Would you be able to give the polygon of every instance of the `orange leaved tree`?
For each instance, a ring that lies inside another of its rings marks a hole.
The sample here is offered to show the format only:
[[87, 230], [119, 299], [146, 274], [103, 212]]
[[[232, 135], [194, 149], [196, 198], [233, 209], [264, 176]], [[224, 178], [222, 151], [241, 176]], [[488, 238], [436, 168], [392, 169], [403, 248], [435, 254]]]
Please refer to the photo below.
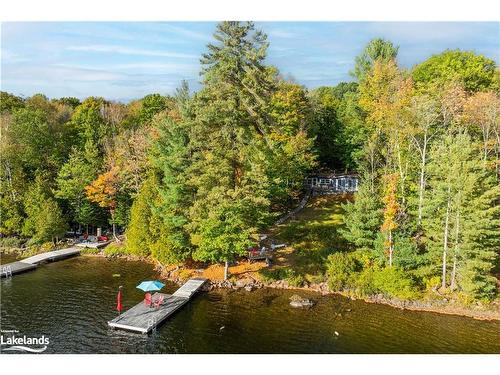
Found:
[[116, 199], [118, 180], [117, 168], [113, 168], [110, 170], [101, 174], [89, 185], [85, 187], [87, 198], [91, 201], [97, 203], [101, 207], [108, 209], [110, 212], [113, 230], [113, 236], [117, 241], [116, 232], [115, 216], [116, 204]]

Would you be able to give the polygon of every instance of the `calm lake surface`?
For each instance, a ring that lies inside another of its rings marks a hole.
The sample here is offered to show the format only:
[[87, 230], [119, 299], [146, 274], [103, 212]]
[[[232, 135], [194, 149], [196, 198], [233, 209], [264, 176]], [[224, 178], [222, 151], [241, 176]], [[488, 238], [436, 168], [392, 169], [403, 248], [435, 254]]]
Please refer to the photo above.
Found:
[[[126, 310], [143, 299], [143, 293], [135, 288], [139, 281], [157, 278], [157, 273], [146, 263], [81, 256], [40, 266], [37, 270], [15, 276], [11, 279], [1, 281], [1, 330], [19, 330], [18, 336], [49, 336], [50, 342], [45, 353], [500, 353], [500, 322], [479, 321], [469, 318], [422, 312], [404, 311], [386, 306], [354, 301], [338, 296], [322, 296], [312, 293], [299, 292], [317, 302], [310, 310], [294, 309], [289, 306], [289, 297], [295, 292], [266, 289], [251, 292], [239, 291], [217, 291], [199, 294], [150, 336], [109, 329], [106, 322], [116, 316], [115, 305], [118, 286], [123, 284], [124, 296], [123, 303]], [[164, 290], [170, 294], [179, 287], [168, 283]]]

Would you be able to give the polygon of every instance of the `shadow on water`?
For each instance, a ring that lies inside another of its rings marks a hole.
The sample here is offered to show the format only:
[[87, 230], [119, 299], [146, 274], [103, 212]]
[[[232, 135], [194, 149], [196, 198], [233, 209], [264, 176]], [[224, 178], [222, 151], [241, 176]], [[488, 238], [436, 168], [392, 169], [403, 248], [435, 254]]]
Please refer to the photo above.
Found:
[[[338, 296], [323, 296], [302, 291], [298, 293], [314, 300], [317, 304], [311, 309], [295, 309], [289, 306], [289, 298], [298, 292], [264, 289], [249, 292], [220, 290], [198, 295], [151, 335], [144, 335], [109, 329], [106, 322], [115, 317], [116, 291], [123, 284], [123, 305], [126, 310], [142, 300], [144, 294], [134, 287], [142, 280], [157, 279], [157, 273], [146, 263], [88, 257], [77, 257], [54, 263], [49, 263], [38, 269], [1, 282], [1, 328], [5, 330], [18, 329], [18, 334], [36, 337], [44, 335], [51, 340], [46, 353], [500, 353], [500, 323], [480, 321], [468, 318], [420, 312], [404, 311], [386, 306], [354, 301]], [[177, 290], [177, 285], [168, 282], [164, 289], [167, 294]]]

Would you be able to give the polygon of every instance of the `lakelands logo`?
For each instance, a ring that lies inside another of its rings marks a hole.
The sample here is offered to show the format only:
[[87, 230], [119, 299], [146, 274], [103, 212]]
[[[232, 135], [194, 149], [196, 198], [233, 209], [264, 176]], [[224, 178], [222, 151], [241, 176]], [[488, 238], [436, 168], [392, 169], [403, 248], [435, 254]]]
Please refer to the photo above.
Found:
[[1, 351], [18, 351], [34, 353], [41, 353], [45, 351], [50, 342], [48, 337], [44, 335], [37, 337], [31, 337], [24, 335], [16, 335], [19, 331], [2, 331], [0, 337]]

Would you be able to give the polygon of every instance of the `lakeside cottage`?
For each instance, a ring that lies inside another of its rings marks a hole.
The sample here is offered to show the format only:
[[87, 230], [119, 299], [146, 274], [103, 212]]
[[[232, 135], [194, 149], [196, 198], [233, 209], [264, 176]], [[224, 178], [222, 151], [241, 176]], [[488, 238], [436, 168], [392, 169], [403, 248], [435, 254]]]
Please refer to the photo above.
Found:
[[318, 174], [309, 176], [306, 178], [304, 183], [307, 188], [312, 190], [313, 195], [328, 194], [333, 194], [347, 192], [356, 192], [358, 189], [359, 175], [352, 173], [347, 174]]

